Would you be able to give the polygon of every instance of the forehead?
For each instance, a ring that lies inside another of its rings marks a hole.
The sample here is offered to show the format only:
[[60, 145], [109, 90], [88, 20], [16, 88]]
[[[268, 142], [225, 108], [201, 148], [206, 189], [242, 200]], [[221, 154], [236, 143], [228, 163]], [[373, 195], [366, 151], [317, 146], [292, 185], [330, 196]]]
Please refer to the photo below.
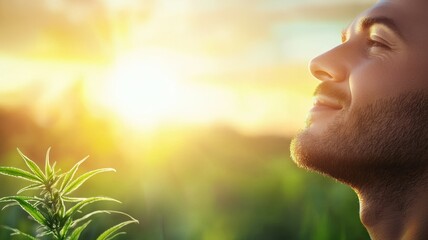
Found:
[[428, 0], [379, 0], [374, 6], [369, 9], [365, 11], [356, 18], [352, 24], [355, 27], [357, 27], [359, 22], [363, 19], [369, 17], [382, 17], [391, 19], [400, 30], [403, 33], [404, 37], [414, 40], [425, 37], [427, 38], [422, 39], [425, 41], [428, 37]]

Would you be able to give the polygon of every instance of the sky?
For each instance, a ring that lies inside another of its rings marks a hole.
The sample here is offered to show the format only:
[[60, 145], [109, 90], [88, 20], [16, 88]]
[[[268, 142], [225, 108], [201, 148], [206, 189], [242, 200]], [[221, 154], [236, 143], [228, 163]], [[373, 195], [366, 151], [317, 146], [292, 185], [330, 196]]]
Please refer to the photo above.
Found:
[[307, 65], [311, 58], [340, 43], [340, 33], [360, 11], [370, 6], [375, 1], [369, 0], [230, 0], [226, 1], [204, 0], [104, 0], [70, 0], [66, 1], [52, 0], [15, 1], [0, 0], [0, 105], [7, 106], [28, 105], [33, 106], [38, 115], [49, 114], [49, 109], [61, 107], [55, 105], [56, 99], [77, 81], [82, 81], [85, 89], [85, 102], [96, 112], [110, 118], [117, 118], [140, 130], [153, 130], [163, 124], [225, 124], [250, 134], [292, 134], [304, 125], [305, 115], [311, 104], [311, 94], [317, 83], [309, 74]]

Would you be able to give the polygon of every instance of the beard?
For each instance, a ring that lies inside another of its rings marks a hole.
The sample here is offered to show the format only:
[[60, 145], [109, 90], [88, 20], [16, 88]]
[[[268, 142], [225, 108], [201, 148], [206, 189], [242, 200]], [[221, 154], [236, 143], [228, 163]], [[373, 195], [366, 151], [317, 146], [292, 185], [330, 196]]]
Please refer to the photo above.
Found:
[[392, 98], [380, 99], [373, 103], [365, 106], [350, 108], [335, 118], [322, 134], [316, 136], [307, 128], [301, 132], [292, 140], [291, 147], [292, 158], [298, 166], [327, 175], [356, 188], [380, 182], [387, 185], [391, 185], [392, 181], [406, 181], [415, 182], [420, 173], [427, 169], [428, 161], [427, 157], [428, 147], [428, 97], [426, 92], [416, 91], [418, 92], [409, 92]]

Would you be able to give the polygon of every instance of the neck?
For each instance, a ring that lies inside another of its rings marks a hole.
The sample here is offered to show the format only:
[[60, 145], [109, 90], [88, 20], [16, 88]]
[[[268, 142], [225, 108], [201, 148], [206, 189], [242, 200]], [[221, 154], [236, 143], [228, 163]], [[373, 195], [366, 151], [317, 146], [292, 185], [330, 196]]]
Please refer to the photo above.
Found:
[[388, 181], [376, 181], [377, 184], [368, 184], [357, 186], [353, 186], [358, 195], [360, 203], [360, 217], [362, 222], [368, 231], [372, 240], [381, 240], [385, 239], [394, 240], [417, 240], [428, 239], [428, 230], [427, 226], [428, 220], [428, 185], [428, 174], [424, 173], [418, 177], [413, 174], [390, 175], [389, 178], [392, 176], [404, 176], [402, 177], [396, 177], [392, 180]]

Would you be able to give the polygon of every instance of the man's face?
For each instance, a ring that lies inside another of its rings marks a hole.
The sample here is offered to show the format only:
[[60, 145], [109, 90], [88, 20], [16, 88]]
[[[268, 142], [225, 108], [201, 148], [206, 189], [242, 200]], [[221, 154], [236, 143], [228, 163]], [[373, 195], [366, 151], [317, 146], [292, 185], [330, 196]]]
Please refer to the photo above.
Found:
[[428, 0], [383, 0], [357, 17], [344, 32], [342, 37], [343, 43], [313, 60], [310, 65], [311, 73], [322, 82], [315, 92], [314, 106], [310, 111], [307, 121], [307, 127], [293, 141], [291, 148], [294, 160], [301, 166], [320, 171], [344, 181], [354, 181], [349, 178], [361, 178], [361, 173], [386, 167], [401, 169], [406, 166], [417, 168], [426, 163], [420, 162], [428, 148], [428, 131], [424, 129], [428, 121], [428, 26], [428, 16], [426, 12]]

